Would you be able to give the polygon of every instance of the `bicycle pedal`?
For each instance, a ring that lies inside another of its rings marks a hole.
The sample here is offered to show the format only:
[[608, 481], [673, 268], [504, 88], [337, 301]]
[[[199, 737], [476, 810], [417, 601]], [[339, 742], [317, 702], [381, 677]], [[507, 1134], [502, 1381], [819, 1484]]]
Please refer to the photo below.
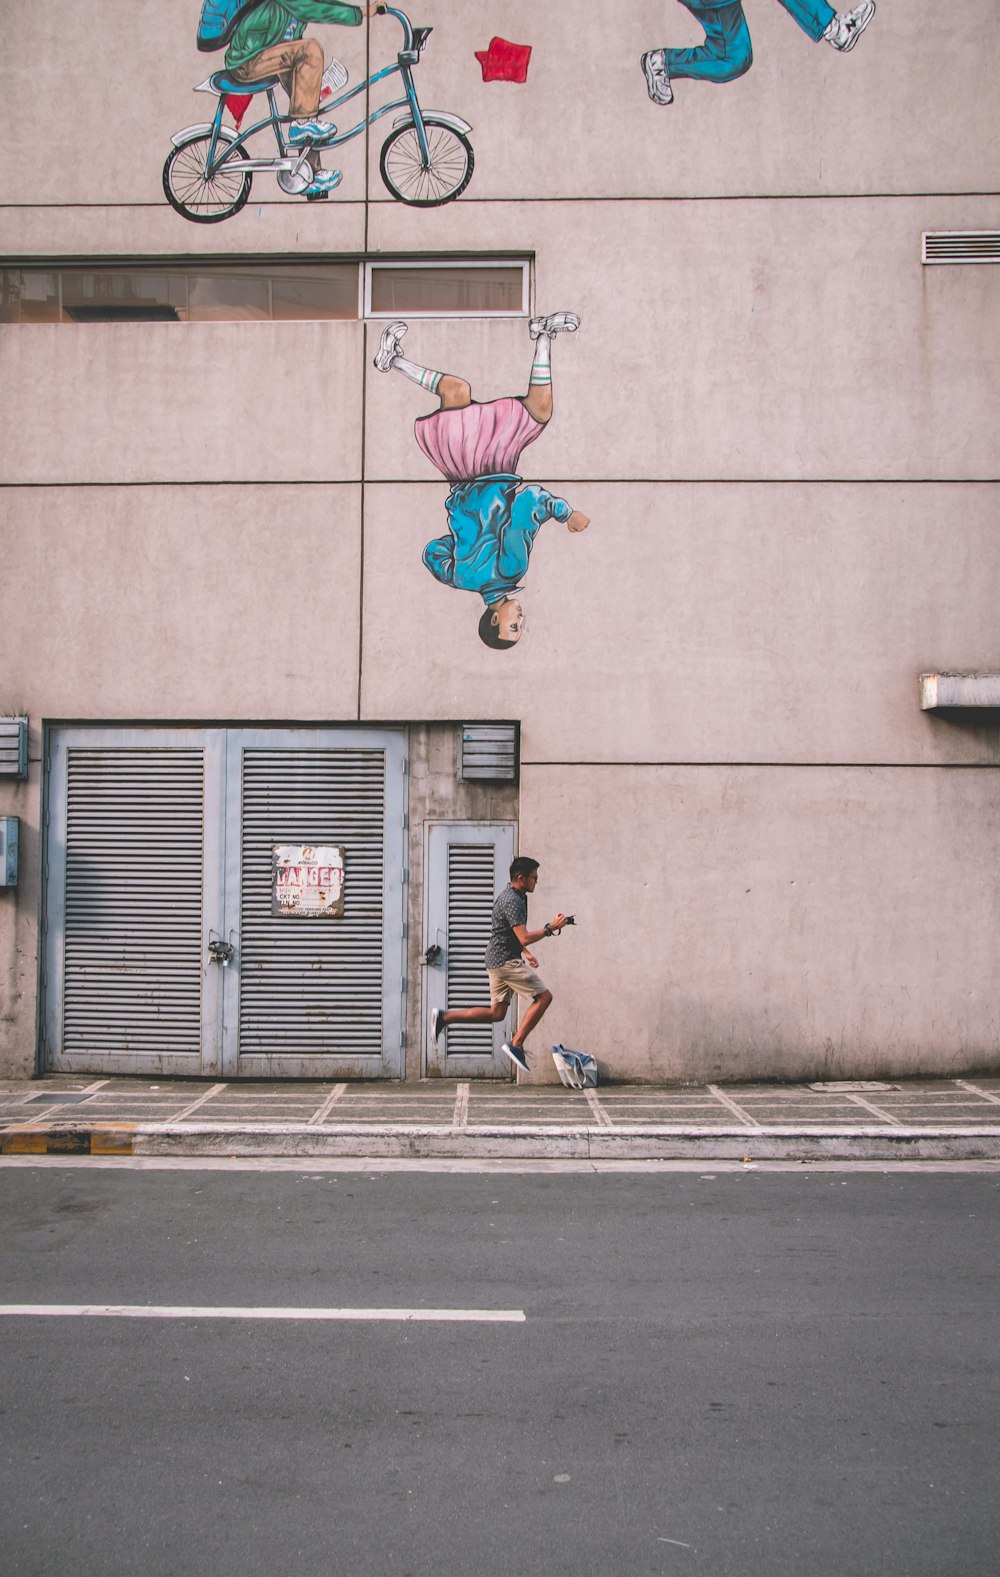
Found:
[[310, 203], [329, 200], [330, 196], [330, 191], [324, 191], [322, 192], [305, 194], [305, 200]]

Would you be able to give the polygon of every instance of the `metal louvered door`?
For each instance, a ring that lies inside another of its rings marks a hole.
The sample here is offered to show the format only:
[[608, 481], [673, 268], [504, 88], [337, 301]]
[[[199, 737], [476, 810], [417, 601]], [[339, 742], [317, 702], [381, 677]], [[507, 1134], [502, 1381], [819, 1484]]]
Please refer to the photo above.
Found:
[[206, 927], [221, 924], [223, 753], [218, 732], [191, 730], [68, 729], [55, 731], [50, 741], [44, 853], [45, 933], [43, 954], [43, 1065], [50, 1071], [198, 1076], [219, 1071], [220, 971], [211, 969], [205, 947]]
[[427, 1076], [511, 1078], [512, 1066], [499, 1050], [510, 1023], [457, 1024], [447, 1028], [435, 1046], [429, 1030], [430, 1013], [436, 1008], [449, 1009], [489, 1006], [489, 989], [484, 960], [491, 927], [492, 908], [497, 894], [505, 888], [514, 851], [515, 828], [509, 823], [434, 823], [427, 825], [425, 851], [425, 1025], [425, 1067]]
[[[399, 1077], [403, 1071], [406, 736], [398, 730], [53, 729], [48, 747], [43, 968], [43, 1064], [47, 1071], [238, 1077]], [[277, 903], [274, 848], [330, 844], [343, 853], [343, 905], [304, 911]]]
[[[232, 927], [233, 963], [225, 972], [223, 1071], [227, 1077], [398, 1077], [402, 1076], [405, 976], [405, 740], [402, 731], [302, 730], [229, 731], [227, 758], [226, 901], [227, 941]], [[328, 845], [344, 849], [343, 913], [279, 912], [275, 900], [275, 847]]]

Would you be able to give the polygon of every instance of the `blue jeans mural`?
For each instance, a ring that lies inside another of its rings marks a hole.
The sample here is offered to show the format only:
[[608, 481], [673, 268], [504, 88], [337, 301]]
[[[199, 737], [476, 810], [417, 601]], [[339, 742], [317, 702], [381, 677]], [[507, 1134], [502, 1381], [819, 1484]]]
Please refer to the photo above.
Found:
[[[721, 83], [735, 80], [749, 69], [753, 60], [750, 36], [740, 0], [723, 0], [722, 4], [708, 0], [679, 0], [696, 17], [707, 34], [703, 45], [685, 49], [663, 48], [664, 64], [668, 78], [689, 78]], [[778, 0], [782, 6], [814, 41], [819, 41], [837, 13], [825, 0]]]

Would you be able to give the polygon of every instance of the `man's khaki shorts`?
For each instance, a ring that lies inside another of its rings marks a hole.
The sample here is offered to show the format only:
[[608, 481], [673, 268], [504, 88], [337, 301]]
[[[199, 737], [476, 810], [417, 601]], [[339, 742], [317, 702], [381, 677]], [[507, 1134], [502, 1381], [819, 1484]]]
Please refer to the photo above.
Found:
[[508, 1005], [513, 994], [534, 1000], [548, 989], [539, 975], [531, 969], [520, 959], [513, 959], [497, 969], [488, 970], [491, 1000], [492, 1004], [504, 1003]]

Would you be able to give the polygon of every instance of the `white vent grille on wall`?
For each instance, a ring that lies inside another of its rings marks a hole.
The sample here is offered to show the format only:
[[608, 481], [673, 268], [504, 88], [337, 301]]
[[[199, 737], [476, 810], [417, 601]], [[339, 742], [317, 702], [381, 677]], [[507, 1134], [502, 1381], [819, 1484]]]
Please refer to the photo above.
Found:
[[925, 232], [922, 238], [922, 263], [927, 264], [992, 263], [1000, 262], [1000, 231], [975, 231], [971, 232]]
[[28, 717], [8, 716], [0, 718], [0, 776], [24, 780], [28, 774]]

